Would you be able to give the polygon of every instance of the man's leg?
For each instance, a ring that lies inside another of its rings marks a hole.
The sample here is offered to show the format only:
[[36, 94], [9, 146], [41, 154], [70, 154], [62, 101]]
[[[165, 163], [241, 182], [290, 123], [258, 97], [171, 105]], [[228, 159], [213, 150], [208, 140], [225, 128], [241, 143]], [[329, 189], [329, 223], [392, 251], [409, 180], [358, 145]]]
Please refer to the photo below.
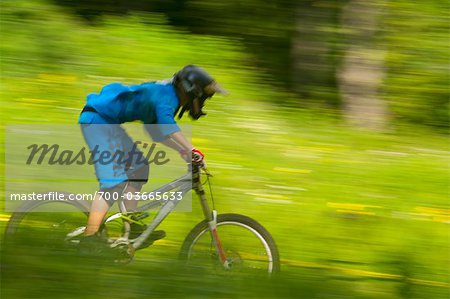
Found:
[[[138, 202], [137, 200], [134, 200], [132, 196], [125, 196], [126, 199], [124, 201], [127, 211], [132, 212], [137, 208]], [[124, 194], [131, 193], [131, 195], [133, 195], [137, 192], [141, 192], [140, 191], [142, 187], [143, 186], [139, 187], [138, 186], [131, 184], [129, 184], [126, 189], [125, 188]]]
[[[85, 232], [85, 236], [94, 235], [98, 231], [106, 214], [109, 209], [110, 205], [102, 198], [100, 194], [97, 194], [91, 206], [87, 226]], [[127, 184], [124, 182], [115, 187], [114, 187], [108, 191], [113, 192], [118, 192], [122, 194], [130, 193], [133, 195], [141, 191], [143, 184], [145, 184], [148, 177], [148, 164], [146, 164], [132, 174], [131, 175], [131, 180]], [[132, 196], [124, 196], [131, 199], [124, 201], [127, 211], [132, 212], [137, 208], [138, 202], [137, 200], [132, 199]], [[125, 189], [123, 189], [125, 183], [126, 185]]]
[[109, 209], [109, 207], [108, 203], [104, 200], [100, 194], [97, 194], [91, 206], [87, 225], [84, 233], [86, 237], [87, 236], [93, 235], [97, 233], [106, 214]]
[[[101, 155], [106, 152], [110, 153], [116, 158], [122, 150], [122, 145], [124, 136], [123, 129], [117, 124], [110, 124], [100, 116], [96, 114], [92, 124], [82, 125], [82, 132], [86, 142], [92, 152], [95, 169], [97, 179], [99, 180], [101, 192], [97, 194], [92, 203], [85, 232], [85, 236], [90, 236], [96, 234], [100, 228], [103, 220], [110, 207], [113, 202], [104, 199], [117, 198], [114, 193], [122, 194], [126, 185], [127, 176], [125, 170], [125, 165], [120, 163], [117, 158], [107, 163], [99, 163]], [[102, 194], [110, 193], [110, 196], [102, 197]]]
[[[85, 231], [85, 236], [93, 235], [99, 231], [101, 225], [104, 218], [110, 207], [114, 203], [111, 198], [118, 198], [117, 194], [122, 195], [125, 191], [128, 185], [128, 181], [124, 181], [114, 186], [109, 188], [101, 189], [101, 192], [98, 192], [91, 205], [89, 214], [88, 221]], [[105, 200], [102, 195], [106, 195], [104, 197], [112, 200]]]
[[144, 156], [142, 152], [136, 148], [136, 144], [132, 140], [124, 130], [122, 141], [123, 147], [127, 156], [127, 163], [126, 172], [128, 179], [129, 183], [124, 193], [132, 193], [124, 198], [129, 199], [124, 201], [127, 211], [133, 212], [138, 206], [138, 201], [132, 197], [142, 190], [143, 185], [147, 183], [149, 175], [149, 164], [147, 160]]
[[[107, 212], [108, 212], [110, 206], [101, 196], [100, 194], [97, 194], [91, 206], [87, 224], [84, 235], [88, 236], [97, 233]], [[128, 211], [132, 211], [136, 209], [138, 202], [135, 200], [126, 200], [125, 205]], [[133, 186], [130, 185], [125, 189], [124, 194], [130, 192], [134, 195], [134, 192], [139, 192], [140, 190]]]
[[[131, 195], [134, 195], [138, 192], [140, 192], [144, 184], [147, 183], [149, 172], [149, 166], [147, 162], [143, 165], [137, 165], [140, 166], [137, 170], [127, 172], [130, 181], [124, 193], [131, 192]], [[163, 230], [154, 230], [149, 236], [141, 245], [139, 248], [144, 248], [149, 246], [155, 241], [164, 238], [166, 235]], [[130, 228], [129, 239], [133, 239], [138, 237], [148, 226], [140, 224], [134, 223], [130, 223]], [[132, 198], [134, 196], [125, 196], [130, 199], [124, 201], [127, 211], [131, 212], [135, 211], [138, 205], [138, 201]]]

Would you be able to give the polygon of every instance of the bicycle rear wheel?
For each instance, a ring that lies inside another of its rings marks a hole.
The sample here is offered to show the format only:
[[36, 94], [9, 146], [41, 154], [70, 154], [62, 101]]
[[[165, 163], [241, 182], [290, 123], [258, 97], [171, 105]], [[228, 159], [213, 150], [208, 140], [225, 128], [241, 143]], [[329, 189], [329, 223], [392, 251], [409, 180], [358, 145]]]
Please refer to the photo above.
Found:
[[77, 227], [85, 224], [89, 209], [88, 205], [81, 202], [65, 200], [59, 201], [51, 201], [33, 202], [27, 203], [21, 206], [18, 211], [13, 213], [6, 227], [5, 234], [6, 241], [18, 241], [21, 237], [26, 236], [26, 242], [37, 241], [42, 245], [51, 245], [48, 241], [57, 240], [64, 240], [66, 234], [73, 230]]
[[[235, 214], [222, 214], [217, 216], [217, 232], [230, 265], [230, 271], [235, 272], [257, 274], [278, 272], [280, 268], [279, 255], [275, 242], [269, 232], [260, 224], [256, 221], [246, 216]], [[186, 260], [189, 265], [211, 268], [217, 270], [224, 269], [220, 262], [213, 243], [207, 221], [205, 220], [195, 226], [184, 240], [180, 254], [180, 258]]]
[[74, 231], [78, 227], [85, 225], [87, 217], [87, 205], [76, 201], [57, 201], [49, 202], [43, 201], [41, 202], [30, 202], [23, 205], [19, 208], [18, 212], [13, 213], [6, 227], [2, 251], [2, 259], [4, 264], [5, 274], [10, 278], [32, 275], [33, 269], [37, 271], [43, 271], [42, 267], [51, 268], [66, 264], [68, 258], [74, 255], [75, 247], [66, 241], [67, 234]]
[[101, 268], [102, 264], [97, 257], [82, 257], [77, 253], [79, 239], [82, 235], [82, 229], [78, 230], [80, 235], [67, 238], [67, 234], [72, 233], [86, 224], [89, 206], [87, 202], [67, 201], [28, 202], [20, 207], [16, 212], [12, 214], [5, 231], [4, 240], [2, 244], [2, 267], [1, 271], [3, 286], [2, 293], [5, 298], [36, 298], [53, 296], [54, 297], [88, 297], [96, 293], [97, 282], [101, 277]]

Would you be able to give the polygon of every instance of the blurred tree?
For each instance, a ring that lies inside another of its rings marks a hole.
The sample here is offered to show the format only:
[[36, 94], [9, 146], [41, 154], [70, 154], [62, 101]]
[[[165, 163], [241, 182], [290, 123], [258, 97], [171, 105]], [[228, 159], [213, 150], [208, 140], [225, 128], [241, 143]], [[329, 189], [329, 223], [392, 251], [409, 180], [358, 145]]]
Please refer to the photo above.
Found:
[[382, 85], [385, 74], [384, 59], [384, 51], [380, 47], [377, 41], [377, 36], [380, 14], [380, 3], [361, 0], [350, 0], [348, 4], [343, 8], [341, 23], [342, 29], [346, 37], [346, 48], [342, 64], [338, 73], [340, 93], [342, 97], [345, 116], [350, 122], [360, 126], [376, 129], [381, 129], [385, 127], [387, 112], [386, 106], [380, 96], [379, 91]]
[[[198, 34], [222, 35], [242, 41], [254, 59], [247, 62], [251, 67], [258, 67], [266, 84], [285, 88], [296, 93], [302, 98], [301, 102], [327, 104], [342, 110], [346, 118], [359, 125], [381, 128], [390, 118], [439, 127], [449, 128], [448, 114], [449, 102], [448, 37], [449, 1], [433, 0], [422, 2], [377, 0], [373, 1], [351, 0], [231, 0], [227, 1], [207, 0], [52, 0], [85, 18], [91, 25], [100, 24], [102, 14], [126, 14], [132, 11], [161, 12], [166, 14], [171, 24]], [[292, 99], [275, 99], [280, 103], [293, 100]], [[296, 102], [290, 104], [301, 105]]]
[[339, 19], [341, 7], [346, 1], [301, 1], [297, 3], [295, 21], [295, 32], [290, 44], [290, 57], [291, 83], [290, 87], [298, 94], [307, 99], [320, 99], [336, 107], [340, 106], [340, 100], [336, 88], [337, 86], [335, 72], [340, 59], [340, 38], [338, 32]]
[[386, 58], [387, 72], [382, 92], [395, 119], [411, 123], [432, 126], [448, 134], [450, 103], [450, 78], [449, 61], [450, 45], [449, 41], [450, 1], [432, 0], [424, 2], [417, 2], [405, 0], [386, 1], [387, 8], [382, 20], [381, 28], [384, 30], [382, 36], [387, 52]]
[[[125, 14], [133, 10], [138, 11], [161, 12], [166, 14], [171, 24], [188, 30], [197, 34], [221, 35], [242, 41], [254, 58], [249, 64], [260, 68], [265, 79], [269, 79], [271, 84], [289, 88], [292, 82], [291, 65], [291, 43], [295, 17], [295, 11], [296, 1], [290, 0], [270, 0], [266, 1], [258, 0], [241, 1], [237, 0], [224, 1], [210, 0], [114, 0], [53, 0], [54, 2], [69, 8], [93, 25], [101, 23], [101, 15], [106, 14]], [[306, 78], [308, 74], [302, 74]]]

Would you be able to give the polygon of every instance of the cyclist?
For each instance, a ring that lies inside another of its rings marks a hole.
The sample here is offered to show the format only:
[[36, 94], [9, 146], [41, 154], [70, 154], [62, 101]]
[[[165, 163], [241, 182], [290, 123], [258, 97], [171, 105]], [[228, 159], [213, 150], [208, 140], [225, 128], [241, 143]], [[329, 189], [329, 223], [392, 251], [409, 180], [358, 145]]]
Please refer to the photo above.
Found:
[[[187, 65], [179, 71], [169, 80], [158, 82], [148, 82], [131, 86], [115, 83], [104, 86], [99, 94], [91, 94], [87, 96], [87, 102], [81, 113], [79, 120], [84, 138], [91, 151], [95, 150], [99, 153], [114, 149], [130, 155], [130, 159], [125, 163], [119, 163], [115, 160], [110, 163], [94, 163], [97, 178], [102, 192], [112, 194], [116, 192], [120, 194], [139, 192], [148, 179], [149, 166], [140, 151], [138, 155], [129, 153], [136, 148], [132, 140], [119, 124], [138, 120], [146, 124], [153, 124], [158, 126], [145, 126], [147, 131], [155, 142], [159, 142], [179, 152], [182, 158], [187, 161], [191, 158], [197, 162], [203, 162], [204, 154], [193, 146], [185, 137], [176, 123], [175, 118], [178, 114], [179, 120], [187, 110], [192, 119], [196, 120], [205, 115], [202, 109], [206, 100], [216, 93], [226, 93], [204, 69], [194, 65]], [[98, 234], [102, 222], [113, 201], [105, 200], [114, 196], [97, 195], [92, 204], [83, 238], [80, 243], [80, 247], [88, 248], [99, 242], [103, 242]], [[145, 228], [132, 224], [129, 238], [136, 238]], [[164, 231], [156, 231], [148, 238], [153, 241], [165, 237]], [[137, 201], [126, 201], [127, 210], [132, 210], [137, 206]], [[107, 126], [91, 126], [91, 124], [101, 124]]]

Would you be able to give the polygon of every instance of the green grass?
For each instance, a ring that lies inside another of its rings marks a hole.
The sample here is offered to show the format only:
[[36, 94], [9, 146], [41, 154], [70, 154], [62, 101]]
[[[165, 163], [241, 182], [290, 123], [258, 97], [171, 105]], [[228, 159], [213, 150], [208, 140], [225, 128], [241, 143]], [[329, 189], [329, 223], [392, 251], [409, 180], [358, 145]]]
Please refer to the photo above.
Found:
[[[163, 224], [169, 242], [139, 252], [134, 263], [122, 268], [105, 266], [99, 274], [90, 266], [68, 261], [52, 268], [35, 261], [35, 269], [24, 271], [34, 283], [19, 281], [1, 287], [10, 298], [48, 297], [50, 292], [61, 298], [92, 297], [104, 294], [112, 298], [168, 298], [175, 297], [198, 298], [357, 298], [447, 298], [449, 291], [449, 261], [448, 139], [419, 128], [398, 126], [388, 133], [370, 132], [348, 127], [337, 116], [325, 109], [307, 110], [277, 105], [275, 99], [291, 95], [272, 88], [270, 82], [261, 79], [239, 43], [208, 36], [197, 36], [174, 30], [159, 15], [134, 15], [127, 17], [107, 17], [101, 26], [89, 27], [43, 1], [38, 14], [31, 1], [3, 1], [1, 11], [1, 78], [2, 128], [8, 124], [75, 124], [87, 93], [98, 91], [102, 85], [114, 81], [132, 83], [169, 77], [184, 64], [195, 63], [206, 67], [232, 95], [228, 97], [217, 97], [207, 103], [208, 116], [193, 124], [193, 143], [205, 152], [213, 178], [214, 196], [218, 211], [240, 213], [256, 218], [272, 233], [279, 247], [283, 264], [283, 274], [270, 282], [234, 280], [203, 272], [183, 273], [173, 261], [185, 235], [201, 218], [201, 212], [194, 199], [192, 213], [174, 213]], [[65, 275], [75, 280], [54, 280]], [[20, 22], [17, 16], [25, 14]]]

